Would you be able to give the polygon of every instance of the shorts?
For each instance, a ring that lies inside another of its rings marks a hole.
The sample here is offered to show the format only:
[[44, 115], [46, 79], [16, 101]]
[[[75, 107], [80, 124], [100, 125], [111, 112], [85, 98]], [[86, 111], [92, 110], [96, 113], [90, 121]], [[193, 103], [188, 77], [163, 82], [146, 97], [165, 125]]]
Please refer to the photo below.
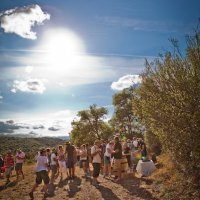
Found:
[[93, 177], [96, 178], [98, 177], [100, 173], [100, 169], [101, 165], [100, 163], [93, 163]]
[[44, 183], [45, 184], [47, 185], [49, 183], [49, 179], [48, 172], [45, 170], [43, 170], [39, 172], [36, 172], [36, 184], [38, 184], [38, 185], [42, 183], [42, 179]]
[[22, 167], [23, 163], [16, 163], [15, 168], [16, 171], [22, 170]]
[[52, 172], [52, 174], [56, 174], [57, 172], [57, 165], [51, 165], [50, 168]]
[[111, 164], [111, 158], [108, 156], [104, 156], [104, 164], [106, 165]]
[[114, 170], [118, 170], [121, 169], [121, 159], [114, 159]]
[[80, 161], [80, 156], [77, 156], [77, 161]]
[[74, 168], [74, 159], [72, 158], [68, 158], [67, 163], [67, 168]]
[[5, 173], [6, 177], [10, 177], [10, 175], [13, 169], [13, 167], [8, 167], [10, 168], [5, 168]]

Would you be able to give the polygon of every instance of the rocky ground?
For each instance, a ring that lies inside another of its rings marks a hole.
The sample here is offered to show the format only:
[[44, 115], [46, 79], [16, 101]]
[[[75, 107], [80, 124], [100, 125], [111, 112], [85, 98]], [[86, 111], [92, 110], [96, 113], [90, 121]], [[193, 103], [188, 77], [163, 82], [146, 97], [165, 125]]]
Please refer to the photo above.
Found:
[[[132, 177], [128, 177], [119, 183], [114, 183], [112, 178], [104, 178], [100, 175], [99, 180], [100, 183], [98, 187], [96, 187], [91, 184], [91, 179], [89, 178], [86, 179], [82, 177], [83, 175], [82, 171], [77, 166], [77, 177], [73, 180], [60, 180], [60, 177], [57, 178], [55, 183], [54, 190], [54, 194], [52, 197], [48, 197], [47, 199], [54, 200], [62, 200], [66, 199], [79, 200], [137, 200], [145, 200], [158, 199], [156, 192], [152, 190], [150, 186], [152, 182], [150, 178], [140, 178], [137, 174]], [[28, 165], [24, 166], [25, 178], [24, 180], [20, 179], [17, 183], [15, 180], [16, 178], [14, 172], [11, 180], [12, 182], [5, 188], [5, 179], [0, 179], [0, 199], [5, 200], [26, 200], [30, 199], [28, 195], [33, 185], [35, 180], [34, 169], [34, 165]], [[37, 190], [35, 191], [34, 196], [36, 200], [39, 200], [43, 199], [43, 193], [41, 192], [42, 186], [39, 186]]]

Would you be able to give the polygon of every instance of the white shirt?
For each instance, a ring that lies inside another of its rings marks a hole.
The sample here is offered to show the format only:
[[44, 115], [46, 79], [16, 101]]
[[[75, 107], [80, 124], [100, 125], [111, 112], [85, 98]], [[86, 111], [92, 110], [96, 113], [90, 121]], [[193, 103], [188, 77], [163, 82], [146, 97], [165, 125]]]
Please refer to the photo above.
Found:
[[87, 160], [87, 150], [85, 149], [81, 150], [80, 151], [80, 160]]
[[44, 170], [48, 171], [47, 166], [46, 166], [48, 162], [48, 158], [45, 156], [38, 156], [37, 159], [36, 172], [40, 172], [40, 171]]
[[133, 145], [136, 149], [138, 145], [138, 141], [136, 140], [133, 141]]
[[[109, 142], [106, 146], [106, 150], [104, 154], [104, 156], [111, 157], [112, 145], [109, 144]], [[110, 151], [110, 152], [109, 153], [109, 151]]]
[[56, 157], [55, 153], [52, 153], [51, 156], [51, 165], [56, 165], [56, 161], [54, 160]]
[[[93, 161], [91, 162], [96, 163], [101, 163], [101, 158], [100, 153], [98, 153], [93, 156]], [[97, 151], [100, 149], [98, 146], [94, 145], [91, 149], [91, 154], [95, 153]]]
[[[16, 163], [23, 163], [25, 158], [25, 153], [24, 152], [19, 153], [18, 152], [16, 153]], [[18, 157], [20, 157], [18, 158]], [[19, 159], [20, 158], [20, 159]]]

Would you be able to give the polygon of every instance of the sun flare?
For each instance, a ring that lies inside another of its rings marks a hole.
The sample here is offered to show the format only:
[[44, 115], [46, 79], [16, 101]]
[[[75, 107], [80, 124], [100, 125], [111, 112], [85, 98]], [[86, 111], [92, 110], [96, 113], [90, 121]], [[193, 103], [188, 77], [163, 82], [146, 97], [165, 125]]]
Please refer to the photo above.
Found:
[[74, 33], [68, 30], [64, 29], [61, 29], [57, 30], [48, 30], [45, 34], [43, 45], [42, 45], [45, 50], [47, 53], [47, 59], [49, 63], [49, 66], [55, 66], [61, 68], [70, 68], [78, 63], [80, 55], [84, 53], [85, 52], [84, 45], [80, 38]]

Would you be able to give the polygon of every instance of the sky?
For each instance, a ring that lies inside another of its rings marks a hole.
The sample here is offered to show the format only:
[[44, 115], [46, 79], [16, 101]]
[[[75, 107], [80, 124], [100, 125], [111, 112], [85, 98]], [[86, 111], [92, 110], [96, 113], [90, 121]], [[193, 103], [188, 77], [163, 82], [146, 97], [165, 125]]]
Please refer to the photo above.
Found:
[[105, 106], [109, 111], [107, 118], [111, 118], [113, 113], [112, 98], [114, 94], [131, 85], [140, 83], [139, 74], [143, 73], [145, 58], [152, 62], [159, 54], [171, 49], [169, 38], [174, 38], [178, 39], [180, 47], [184, 52], [185, 46], [185, 35], [190, 34], [195, 27], [200, 16], [200, 0], [194, 0], [122, 0], [23, 0], [0, 0], [0, 134], [21, 134], [25, 136], [59, 136], [68, 134], [71, 129], [70, 123], [75, 118], [79, 110], [88, 109], [90, 105]]

